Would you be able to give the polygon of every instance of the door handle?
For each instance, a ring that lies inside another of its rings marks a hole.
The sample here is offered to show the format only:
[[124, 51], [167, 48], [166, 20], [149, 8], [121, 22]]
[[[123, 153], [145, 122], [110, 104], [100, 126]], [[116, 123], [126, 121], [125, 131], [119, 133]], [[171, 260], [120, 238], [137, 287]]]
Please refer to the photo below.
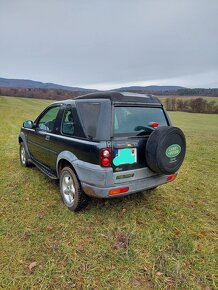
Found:
[[46, 135], [45, 138], [45, 140], [49, 141], [50, 140], [50, 136], [48, 135]]

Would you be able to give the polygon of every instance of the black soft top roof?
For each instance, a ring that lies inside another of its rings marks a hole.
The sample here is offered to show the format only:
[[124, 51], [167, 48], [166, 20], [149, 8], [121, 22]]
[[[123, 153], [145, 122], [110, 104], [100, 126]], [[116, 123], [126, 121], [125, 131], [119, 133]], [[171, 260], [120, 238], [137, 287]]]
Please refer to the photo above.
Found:
[[114, 103], [123, 103], [127, 102], [136, 103], [155, 104], [161, 104], [159, 100], [159, 99], [152, 95], [134, 93], [130, 92], [116, 92], [110, 91], [112, 92], [102, 92], [92, 93], [77, 97], [73, 100], [91, 99], [109, 99]]
[[64, 104], [74, 104], [78, 100], [104, 99], [108, 99], [113, 103], [119, 103], [126, 104], [124, 103], [135, 104], [149, 104], [161, 106], [161, 104], [158, 98], [152, 95], [148, 94], [142, 94], [130, 92], [115, 92], [112, 91], [108, 92], [103, 92], [91, 93], [77, 97], [73, 99], [64, 100], [55, 102], [55, 104], [59, 103]]

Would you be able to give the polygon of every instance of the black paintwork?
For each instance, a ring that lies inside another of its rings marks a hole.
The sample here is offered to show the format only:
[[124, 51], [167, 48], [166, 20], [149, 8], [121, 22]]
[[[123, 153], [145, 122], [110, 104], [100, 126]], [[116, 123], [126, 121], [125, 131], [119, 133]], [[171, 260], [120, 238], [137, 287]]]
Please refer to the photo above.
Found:
[[[112, 165], [114, 171], [121, 171], [146, 167], [145, 152], [145, 148], [148, 137], [137, 137], [113, 138], [113, 107], [121, 104], [135, 106], [141, 106], [162, 107], [158, 99], [153, 96], [149, 95], [146, 97], [140, 95], [126, 96], [123, 93], [111, 92], [109, 93], [95, 93], [76, 98], [72, 100], [68, 100], [56, 102], [45, 109], [35, 120], [33, 128], [21, 128], [21, 133], [19, 138], [19, 142], [24, 142], [29, 156], [29, 159], [47, 175], [52, 178], [58, 177], [58, 173], [56, 172], [57, 158], [60, 153], [64, 151], [70, 151], [81, 161], [87, 162], [93, 164], [99, 165], [100, 155], [100, 148], [112, 147], [113, 153], [113, 159], [115, 156], [115, 148], [137, 147], [137, 163], [132, 165], [125, 165], [116, 167]], [[76, 116], [76, 122], [78, 122], [80, 127], [83, 128], [83, 126], [78, 106], [80, 102], [99, 102], [102, 104], [98, 122], [98, 126], [97, 133], [95, 138], [90, 138], [84, 130], [82, 134], [84, 137], [70, 137], [62, 133], [61, 127], [64, 111], [69, 106], [73, 108]], [[52, 132], [47, 132], [37, 128], [37, 124], [40, 118], [51, 108], [58, 106], [59, 110]], [[167, 116], [166, 117], [169, 125], [169, 120]]]

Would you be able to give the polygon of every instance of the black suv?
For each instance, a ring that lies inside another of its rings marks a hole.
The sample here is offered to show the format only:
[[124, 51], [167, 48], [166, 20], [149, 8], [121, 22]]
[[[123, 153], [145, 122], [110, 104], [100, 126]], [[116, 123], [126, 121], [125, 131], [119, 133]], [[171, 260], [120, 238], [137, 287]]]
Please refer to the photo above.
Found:
[[88, 196], [103, 198], [109, 198], [126, 195], [136, 192], [155, 188], [176, 178], [177, 172], [183, 161], [185, 155], [186, 145], [184, 134], [179, 128], [173, 127], [167, 113], [158, 99], [151, 95], [146, 95], [130, 93], [109, 92], [111, 93], [94, 93], [82, 96], [77, 98], [53, 103], [40, 114], [35, 121], [25, 121], [19, 135], [21, 166], [28, 166], [32, 163], [52, 179], [59, 179], [61, 196], [66, 206], [72, 211], [76, 211], [84, 207], [87, 203]]

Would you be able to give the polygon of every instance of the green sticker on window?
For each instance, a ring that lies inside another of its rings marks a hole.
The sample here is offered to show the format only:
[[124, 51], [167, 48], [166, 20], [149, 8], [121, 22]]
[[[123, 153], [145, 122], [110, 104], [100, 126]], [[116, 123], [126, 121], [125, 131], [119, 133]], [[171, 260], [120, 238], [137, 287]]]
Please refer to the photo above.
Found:
[[171, 158], [174, 157], [178, 156], [180, 154], [181, 150], [181, 146], [177, 144], [173, 144], [167, 148], [165, 153], [167, 157]]

